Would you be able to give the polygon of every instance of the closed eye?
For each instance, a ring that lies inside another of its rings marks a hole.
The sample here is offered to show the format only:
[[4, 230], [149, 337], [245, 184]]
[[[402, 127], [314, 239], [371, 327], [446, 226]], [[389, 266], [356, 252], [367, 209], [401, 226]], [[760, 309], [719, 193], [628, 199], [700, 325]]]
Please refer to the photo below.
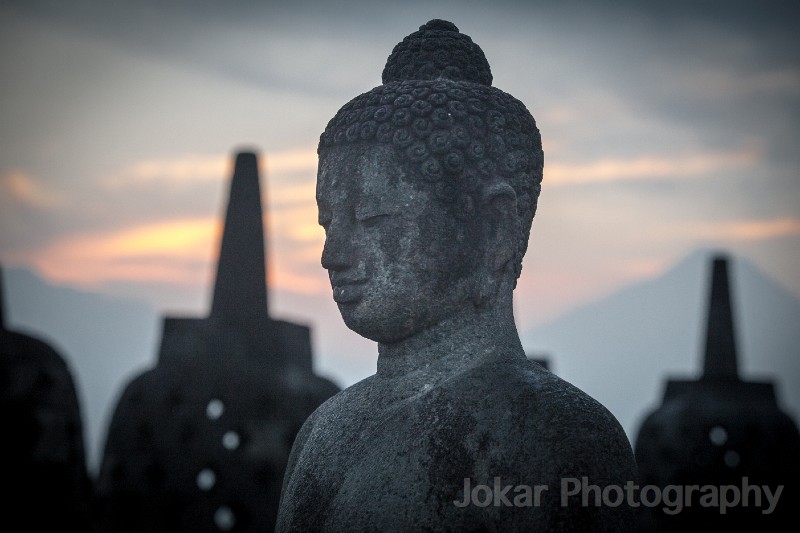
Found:
[[391, 215], [388, 213], [374, 213], [376, 214], [361, 215], [357, 216], [357, 220], [361, 222], [364, 226], [368, 227], [372, 227], [379, 223], [383, 220], [387, 219]]

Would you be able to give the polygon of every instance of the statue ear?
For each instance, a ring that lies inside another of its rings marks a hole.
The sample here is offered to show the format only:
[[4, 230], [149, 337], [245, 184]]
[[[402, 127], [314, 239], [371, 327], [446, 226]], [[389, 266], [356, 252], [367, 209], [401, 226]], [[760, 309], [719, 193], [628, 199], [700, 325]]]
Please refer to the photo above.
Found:
[[513, 260], [515, 254], [517, 237], [519, 230], [519, 221], [517, 211], [517, 198], [514, 189], [505, 182], [495, 182], [484, 189], [481, 200], [481, 213], [484, 223], [484, 251], [487, 260], [486, 264], [492, 272], [502, 270], [508, 262]]
[[480, 211], [481, 227], [482, 263], [476, 283], [475, 304], [480, 307], [495, 297], [504, 280], [504, 271], [512, 272], [520, 226], [517, 210], [517, 198], [514, 189], [505, 182], [496, 182], [484, 188], [481, 198]]

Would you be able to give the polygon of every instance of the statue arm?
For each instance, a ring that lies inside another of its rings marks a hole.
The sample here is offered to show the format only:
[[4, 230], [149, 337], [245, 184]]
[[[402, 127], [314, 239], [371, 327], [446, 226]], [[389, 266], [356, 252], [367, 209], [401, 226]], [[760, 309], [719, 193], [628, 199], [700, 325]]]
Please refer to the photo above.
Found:
[[319, 417], [319, 413], [322, 409], [322, 405], [310, 415], [303, 424], [296, 436], [290, 453], [284, 474], [280, 500], [278, 511], [278, 516], [275, 531], [286, 531], [291, 529], [293, 514], [295, 505], [292, 496], [288, 495], [291, 480], [295, 471], [308, 439]]

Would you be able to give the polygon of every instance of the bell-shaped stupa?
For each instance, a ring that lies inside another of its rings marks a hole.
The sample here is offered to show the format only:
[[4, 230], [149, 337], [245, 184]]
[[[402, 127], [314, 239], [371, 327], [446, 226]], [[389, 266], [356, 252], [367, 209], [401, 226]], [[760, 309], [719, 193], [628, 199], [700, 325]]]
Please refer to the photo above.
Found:
[[159, 531], [170, 532], [237, 531], [269, 531], [274, 527], [285, 466], [295, 435], [310, 412], [339, 390], [333, 383], [313, 374], [309, 327], [275, 319], [268, 314], [263, 224], [257, 158], [255, 153], [238, 153], [232, 180], [211, 311], [207, 319], [165, 317], [158, 365], [134, 379], [123, 392], [110, 427], [98, 487], [101, 523], [108, 531], [123, 532]]

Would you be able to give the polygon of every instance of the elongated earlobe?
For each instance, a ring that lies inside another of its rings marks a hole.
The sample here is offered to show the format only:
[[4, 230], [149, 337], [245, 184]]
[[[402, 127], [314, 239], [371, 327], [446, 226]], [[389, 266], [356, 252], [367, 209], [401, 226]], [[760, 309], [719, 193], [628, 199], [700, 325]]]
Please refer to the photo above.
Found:
[[515, 256], [517, 239], [520, 229], [519, 218], [517, 212], [517, 198], [514, 189], [505, 182], [497, 182], [485, 187], [482, 196], [482, 217], [484, 222], [485, 264], [494, 274], [504, 270], [509, 261], [513, 261]]
[[483, 307], [495, 299], [507, 273], [514, 270], [510, 266], [514, 261], [520, 226], [519, 218], [517, 214], [517, 200], [515, 190], [505, 182], [498, 181], [485, 187], [481, 195], [481, 245], [483, 250], [478, 271], [475, 277], [474, 300], [476, 307]]

